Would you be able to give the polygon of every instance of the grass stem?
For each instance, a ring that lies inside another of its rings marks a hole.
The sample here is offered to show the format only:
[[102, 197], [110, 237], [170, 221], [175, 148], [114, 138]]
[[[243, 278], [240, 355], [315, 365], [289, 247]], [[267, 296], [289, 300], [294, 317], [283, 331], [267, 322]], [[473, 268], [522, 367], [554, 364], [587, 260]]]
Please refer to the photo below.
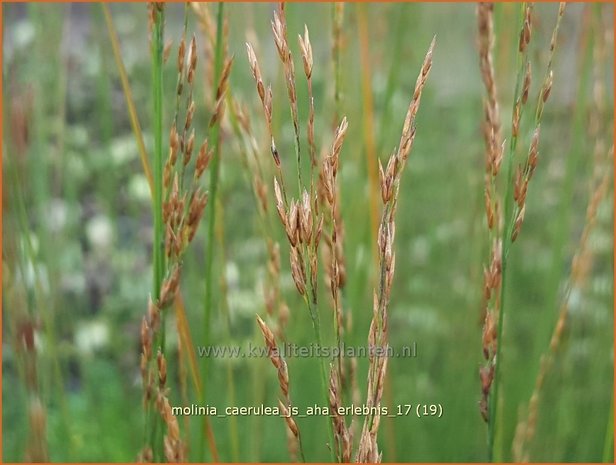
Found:
[[[502, 266], [500, 297], [500, 305], [497, 323], [497, 344], [493, 391], [490, 397], [489, 406], [490, 411], [488, 427], [488, 461], [499, 460], [500, 452], [496, 450], [497, 446], [495, 439], [498, 416], [499, 389], [501, 382], [501, 374], [503, 337], [504, 317], [508, 262], [508, 257], [511, 244], [511, 233], [514, 225], [512, 220], [513, 202], [513, 179], [515, 155], [518, 141], [518, 137], [512, 133], [506, 161], [507, 165], [505, 176], [506, 187], [504, 219], [502, 242], [501, 262]], [[518, 52], [516, 58], [516, 65], [517, 71], [514, 95], [514, 102], [520, 98], [520, 89], [526, 64], [525, 52]], [[526, 5], [524, 1], [520, 9], [520, 31], [523, 27]], [[513, 109], [515, 113], [516, 102]]]
[[[214, 288], [214, 277], [212, 271], [214, 255], [215, 237], [216, 230], [215, 225], [216, 220], [218, 185], [220, 170], [220, 120], [209, 128], [208, 140], [213, 148], [213, 156], [210, 173], [210, 195], [207, 226], [207, 243], [205, 261], [205, 287], [203, 340], [206, 347], [211, 343], [211, 324]], [[223, 56], [223, 35], [224, 3], [220, 2], [218, 6], [217, 18], [214, 72], [213, 97], [216, 101], [217, 84], [222, 74]], [[206, 380], [209, 374], [209, 360], [204, 356], [203, 363], [203, 393], [204, 401], [207, 402], [207, 390], [208, 384]], [[204, 421], [203, 426], [205, 435], [206, 425]]]

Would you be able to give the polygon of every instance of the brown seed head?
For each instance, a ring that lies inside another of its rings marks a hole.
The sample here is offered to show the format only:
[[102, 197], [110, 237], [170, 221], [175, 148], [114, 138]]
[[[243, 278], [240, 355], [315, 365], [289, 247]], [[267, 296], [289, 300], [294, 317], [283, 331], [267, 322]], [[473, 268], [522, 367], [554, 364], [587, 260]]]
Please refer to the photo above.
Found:
[[272, 30], [274, 37], [274, 41], [279, 55], [282, 62], [286, 64], [287, 62], [289, 53], [286, 38], [286, 25], [284, 22], [284, 12], [281, 8], [281, 12], [280, 16], [275, 10], [273, 22], [271, 22]]

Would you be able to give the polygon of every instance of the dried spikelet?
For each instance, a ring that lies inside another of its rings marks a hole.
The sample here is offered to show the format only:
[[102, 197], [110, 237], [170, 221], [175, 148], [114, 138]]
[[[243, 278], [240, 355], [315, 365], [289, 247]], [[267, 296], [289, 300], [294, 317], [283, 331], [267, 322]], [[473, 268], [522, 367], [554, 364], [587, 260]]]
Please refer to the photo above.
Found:
[[522, 90], [522, 96], [521, 98], [522, 104], [526, 104], [529, 94], [531, 82], [531, 64], [532, 63], [528, 62], [526, 64], [526, 68], [524, 78]]
[[398, 148], [397, 157], [402, 164], [401, 168], [403, 167], [410, 152], [415, 134], [415, 119], [420, 103], [421, 95], [432, 65], [432, 56], [436, 38], [433, 38], [425, 57], [418, 77], [416, 83], [412, 99], [407, 112]]
[[283, 63], [287, 61], [289, 56], [289, 52], [287, 43], [286, 38], [286, 23], [284, 23], [284, 12], [281, 6], [282, 21], [278, 12], [274, 11], [274, 18], [271, 23], [272, 30], [274, 37], [274, 41], [280, 58]]
[[250, 43], [246, 43], [248, 58], [251, 69], [256, 85], [258, 94], [261, 100], [267, 127], [270, 137], [270, 150], [276, 165], [279, 169], [281, 167], [281, 163], [280, 159], [273, 135], [272, 128], [272, 92], [271, 87], [268, 86], [267, 90], [265, 89], [260, 70], [254, 50]]
[[173, 124], [170, 133], [170, 149], [169, 158], [171, 166], [175, 166], [176, 161], [179, 148], [179, 138], [175, 124]]
[[182, 37], [178, 48], [177, 66], [178, 74], [181, 76], [184, 70], [184, 63], [186, 50], [186, 46], [185, 37]]
[[525, 16], [523, 25], [522, 29], [520, 33], [519, 46], [518, 48], [520, 53], [524, 53], [527, 47], [530, 42], [532, 30], [531, 22], [532, 24], [532, 18], [531, 14], [532, 6], [527, 3], [525, 10]]
[[516, 217], [514, 224], [514, 228], [512, 234], [511, 241], [514, 242], [519, 234], [522, 225], [524, 220], [526, 206], [525, 205], [517, 212]]
[[283, 222], [289, 243], [293, 247], [297, 246], [299, 238], [297, 225], [299, 216], [298, 215], [298, 208], [297, 203], [294, 198], [291, 202], [286, 218]]
[[532, 175], [537, 165], [538, 157], [538, 148], [540, 132], [540, 127], [538, 126], [534, 131], [529, 150], [527, 165], [528, 163], [528, 174], [529, 180]]
[[195, 133], [194, 129], [193, 129], [186, 144], [183, 160], [184, 167], [188, 165], [191, 159], [194, 146]]
[[220, 122], [224, 115], [224, 108], [225, 96], [228, 86], [228, 81], [233, 61], [233, 57], [226, 59], [217, 88], [216, 97], [215, 108], [210, 121], [209, 126], [212, 127]]
[[351, 434], [346, 425], [344, 416], [340, 412], [342, 401], [338, 377], [338, 373], [333, 365], [330, 370], [329, 391], [329, 404], [332, 420], [334, 426], [335, 452], [339, 462], [348, 463], [351, 461], [352, 447], [352, 439]]
[[299, 214], [301, 229], [300, 227], [302, 243], [309, 244], [312, 238], [313, 217], [311, 209], [310, 197], [307, 191], [305, 189], [302, 195], [302, 201], [300, 205], [301, 206]]
[[159, 386], [162, 390], [166, 384], [167, 374], [167, 367], [165, 358], [159, 348], [157, 355], [157, 361], [159, 381]]
[[271, 24], [275, 42], [279, 57], [283, 65], [288, 98], [291, 110], [295, 136], [296, 149], [299, 163], [300, 157], [300, 145], [299, 122], [297, 104], [297, 96], [295, 82], [295, 74], [293, 58], [288, 45], [286, 20], [284, 8], [284, 2], [279, 3], [279, 10], [274, 12], [274, 18]]
[[146, 360], [150, 358], [152, 354], [152, 347], [151, 330], [148, 321], [147, 316], [143, 316], [142, 320], [141, 331], [141, 341], [143, 350], [143, 354], [146, 358]]
[[194, 35], [193, 36], [190, 43], [188, 56], [186, 66], [187, 64], [187, 81], [189, 85], [193, 85], [194, 77], [196, 70], [197, 60], [197, 56], [196, 39]]
[[304, 38], [300, 35], [298, 36], [300, 45], [304, 70], [308, 85], [309, 110], [309, 114], [307, 126], [307, 135], [310, 153], [311, 165], [312, 170], [317, 166], [316, 151], [316, 147], [314, 135], [314, 120], [315, 116], [314, 107], [314, 101], [312, 85], [312, 75], [313, 63], [312, 48], [307, 27], [305, 24], [304, 29]]
[[304, 296], [306, 293], [306, 277], [304, 265], [301, 253], [298, 251], [297, 247], [291, 246], [291, 252], [290, 257], [292, 278], [300, 295]]
[[487, 220], [488, 230], [493, 230], [496, 218], [496, 214], [495, 210], [491, 196], [491, 188], [487, 187], [484, 189], [485, 207]]
[[208, 147], [208, 142], [206, 138], [202, 144], [199, 151], [195, 164], [194, 181], [198, 181], [201, 177], [203, 173], [208, 166], [212, 158], [212, 151]]
[[147, 317], [149, 326], [152, 331], [157, 331], [159, 326], [160, 320], [160, 311], [157, 305], [154, 304], [150, 296], [148, 299]]
[[160, 308], [164, 308], [168, 306], [174, 299], [178, 289], [179, 285], [180, 271], [180, 267], [176, 266], [169, 274], [167, 278], [163, 282], [159, 303]]
[[276, 177], [274, 179], [274, 189], [276, 204], [277, 211], [282, 224], [286, 230], [287, 222], [287, 216], [284, 204], [281, 190], [280, 185]]
[[293, 457], [295, 451], [299, 448], [303, 460], [303, 451], [301, 443], [301, 437], [299, 428], [290, 413], [291, 401], [289, 390], [289, 378], [287, 365], [281, 355], [278, 349], [274, 335], [266, 323], [257, 315], [256, 318], [258, 325], [264, 338], [270, 360], [278, 372], [278, 380], [282, 395], [282, 399], [279, 400], [279, 405], [283, 414], [284, 419], [290, 433], [289, 438], [289, 449]]
[[181, 440], [179, 426], [177, 419], [173, 414], [169, 401], [165, 395], [161, 394], [159, 405], [159, 411], [166, 425], [167, 431], [164, 437], [163, 442], [165, 457], [167, 461], [175, 463], [184, 461], [184, 447]]
[[186, 221], [186, 225], [191, 226], [196, 226], [202, 216], [204, 208], [206, 207], [208, 198], [208, 192], [203, 192], [200, 188], [196, 188], [198, 189], [191, 195], [191, 200], [189, 206], [188, 213]]
[[265, 107], [265, 88], [262, 79], [261, 74], [256, 55], [253, 48], [251, 44], [247, 42], [246, 45], [248, 57], [249, 62], [253, 76], [253, 78], [257, 84], [257, 91], [260, 98]]
[[332, 145], [330, 158], [329, 158], [332, 168], [334, 177], [337, 173], [339, 161], [339, 157], [344, 139], [348, 128], [348, 122], [346, 117], [344, 117], [341, 122], [339, 126], [337, 127]]
[[163, 48], [163, 64], [166, 64], [169, 58], [173, 42], [170, 38], [165, 44]]
[[310, 79], [312, 75], [313, 62], [312, 49], [311, 45], [307, 26], [305, 24], [304, 29], [304, 38], [299, 34], [299, 42], [301, 50], [303, 64], [304, 68], [304, 72], [307, 79]]

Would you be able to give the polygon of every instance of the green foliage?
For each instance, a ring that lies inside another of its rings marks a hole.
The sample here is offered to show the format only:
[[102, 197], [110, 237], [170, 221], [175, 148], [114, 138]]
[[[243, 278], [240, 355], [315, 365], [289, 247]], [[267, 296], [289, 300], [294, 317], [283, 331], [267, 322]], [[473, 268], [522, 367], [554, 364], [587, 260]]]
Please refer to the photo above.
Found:
[[[144, 175], [102, 15], [95, 5], [4, 5], [4, 139], [3, 144], [4, 211], [3, 266], [15, 279], [3, 282], [3, 462], [23, 461], [29, 430], [27, 402], [14, 340], [14, 306], [6, 286], [19, 285], [29, 292], [28, 310], [39, 323], [37, 350], [42, 399], [46, 408], [49, 451], [51, 461], [132, 461], [145, 442], [139, 367], [139, 326], [151, 288], [152, 266], [163, 258], [151, 255], [155, 238], [147, 179]], [[423, 54], [436, 33], [434, 64], [417, 119], [417, 135], [401, 189], [396, 229], [396, 271], [390, 306], [390, 342], [396, 348], [416, 341], [418, 357], [390, 359], [391, 404], [442, 403], [443, 418], [384, 417], [379, 436], [384, 461], [486, 461], [486, 429], [477, 407], [480, 394], [482, 265], [487, 245], [483, 200], [482, 92], [475, 41], [474, 4], [367, 4], [377, 153], [384, 161], [395, 147]], [[500, 412], [503, 460], [510, 460], [514, 430], [529, 401], [542, 353], [546, 352], [585, 217], [594, 141], [586, 122], [592, 109], [593, 45], [584, 6], [571, 4], [563, 20], [551, 100], [543, 115], [540, 163], [528, 195], [525, 224], [508, 265]], [[586, 287], [571, 294], [569, 325], [545, 386], [531, 459], [541, 461], [613, 461], [613, 332], [613, 188], [611, 183], [590, 241], [594, 259]], [[216, 218], [224, 227], [224, 250], [217, 249], [211, 206], [184, 264], [181, 287], [194, 344], [263, 345], [253, 316], [265, 314], [262, 291], [267, 254], [260, 234], [253, 194], [229, 123], [221, 128]], [[369, 222], [369, 191], [363, 142], [360, 62], [355, 5], [346, 4], [341, 62], [341, 113], [350, 123], [341, 157], [340, 175], [348, 282], [344, 304], [353, 314], [353, 330], [345, 336], [347, 345], [366, 345], [375, 278]], [[145, 5], [111, 5], [131, 88], [148, 152], [164, 158], [175, 96], [175, 56], [184, 18], [184, 5], [167, 5], [164, 37], [174, 39], [169, 61], [152, 74]], [[245, 54], [246, 35], [257, 38], [264, 81], [272, 83], [277, 140], [287, 179], [296, 177], [294, 138], [283, 79], [269, 29], [271, 5], [225, 4], [229, 27], [228, 54], [236, 56], [229, 84], [234, 97], [246, 104], [265, 166], [271, 163], [265, 125]], [[334, 69], [331, 58], [331, 4], [289, 4], [287, 10], [290, 47], [298, 52], [295, 38], [307, 22], [314, 51], [315, 132], [318, 151], [330, 145], [334, 97]], [[233, 379], [234, 405], [276, 405], [279, 391], [275, 371], [267, 359], [209, 359], [204, 377], [208, 404], [222, 409], [229, 404], [229, 379]], [[279, 417], [236, 417], [240, 461], [288, 461], [285, 424]], [[507, 23], [517, 20], [517, 9], [507, 4], [497, 6], [496, 70], [504, 103], [511, 102], [517, 34]], [[287, 341], [303, 346], [315, 342], [310, 318], [291, 281], [287, 248], [281, 246], [282, 286], [290, 310]], [[323, 401], [318, 359], [288, 359], [292, 398], [300, 410]], [[535, 5], [538, 20], [530, 57], [537, 72], [532, 89], [538, 92], [556, 5]], [[298, 418], [308, 461], [330, 460], [322, 417]], [[175, 314], [167, 314], [166, 344], [171, 404], [182, 405]], [[205, 135], [211, 109], [204, 104], [213, 92], [204, 75], [216, 57], [201, 55], [195, 90], [195, 127]], [[235, 447], [228, 418], [211, 418], [220, 460], [233, 458]], [[199, 461], [204, 440], [200, 417], [178, 423], [189, 443], [189, 459]], [[298, 105], [302, 137], [308, 115], [306, 82], [298, 78]], [[329, 306], [321, 306], [324, 345], [335, 344]], [[203, 326], [205, 269], [211, 288], [208, 327]], [[601, 116], [605, 140], [612, 141], [613, 109]], [[613, 28], [611, 10], [605, 8], [596, 15], [604, 28]], [[356, 378], [364, 390], [368, 359], [360, 359]], [[196, 390], [187, 376], [188, 399], [196, 402]], [[602, 75], [611, 103], [613, 90], [607, 75]], [[273, 215], [273, 181], [266, 176]], [[160, 84], [160, 102], [151, 94], [154, 83]], [[199, 31], [191, 13], [188, 29]], [[300, 76], [300, 55], [295, 53], [296, 73]], [[614, 69], [611, 52], [604, 69]], [[21, 198], [23, 212], [10, 206]], [[220, 287], [223, 275], [227, 282], [226, 295]], [[506, 120], [512, 108], [500, 107]], [[279, 240], [285, 233], [273, 222]], [[319, 283], [326, 303], [326, 283]], [[228, 301], [228, 322], [222, 307]]]

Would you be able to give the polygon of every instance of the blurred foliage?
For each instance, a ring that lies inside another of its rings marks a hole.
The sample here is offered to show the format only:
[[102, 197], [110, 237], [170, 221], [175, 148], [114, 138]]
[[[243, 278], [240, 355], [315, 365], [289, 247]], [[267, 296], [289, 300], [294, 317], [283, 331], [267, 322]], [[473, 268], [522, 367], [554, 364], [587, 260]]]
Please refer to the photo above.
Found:
[[[36, 343], [41, 394], [47, 413], [47, 436], [51, 461], [132, 461], [143, 443], [143, 416], [139, 370], [139, 327], [150, 288], [152, 225], [148, 186], [141, 167], [107, 33], [98, 4], [4, 4], [3, 73], [4, 88], [3, 194], [3, 461], [23, 461], [28, 439], [27, 393], [22, 382], [11, 320], [17, 312], [9, 287], [26, 292], [26, 311], [37, 324]], [[483, 207], [482, 91], [475, 42], [474, 4], [368, 4], [372, 95], [378, 156], [385, 160], [397, 142], [415, 78], [430, 40], [437, 36], [433, 67], [419, 112], [416, 140], [403, 181], [396, 234], [397, 268], [390, 308], [390, 340], [394, 347], [417, 342], [418, 358], [390, 360], [388, 404], [442, 403], [443, 418], [384, 418], [380, 435], [385, 461], [486, 461], [486, 427], [479, 415], [482, 263], [487, 252]], [[503, 452], [509, 460], [514, 429], [529, 399], [542, 352], [546, 351], [577, 241], [584, 224], [594, 142], [587, 129], [592, 103], [592, 23], [612, 32], [613, 6], [570, 4], [564, 17], [556, 58], [553, 94], [544, 117], [540, 165], [529, 193], [525, 225], [511, 260], [503, 367]], [[610, 189], [591, 239], [594, 261], [587, 287], [572, 294], [566, 337], [544, 391], [532, 460], [600, 462], [603, 456], [613, 388], [613, 197]], [[262, 290], [266, 253], [258, 232], [254, 200], [231, 132], [223, 134], [220, 188], [225, 249], [214, 258], [215, 281], [226, 276], [231, 329], [226, 335], [222, 311], [214, 311], [214, 344], [263, 344], [253, 316], [264, 312]], [[359, 47], [356, 4], [345, 5], [342, 58], [343, 112], [351, 123], [341, 158], [342, 208], [347, 234], [345, 248], [349, 284], [344, 298], [355, 322], [346, 344], [365, 345], [371, 316], [374, 270], [367, 207], [369, 194], [363, 137]], [[283, 157], [292, 157], [293, 139], [283, 82], [269, 28], [272, 4], [228, 4], [229, 54], [235, 56], [230, 91], [249, 107], [252, 124], [267, 158], [267, 136], [243, 47], [247, 38], [256, 45], [264, 75], [274, 89], [274, 120]], [[332, 139], [333, 73], [331, 58], [331, 4], [292, 4], [286, 7], [292, 50], [300, 57], [294, 38], [306, 21], [315, 52], [314, 82], [317, 145], [326, 148]], [[111, 7], [148, 151], [152, 150], [150, 63], [145, 5], [114, 3]], [[278, 388], [274, 370], [266, 359], [213, 360], [208, 378], [208, 405], [228, 405], [227, 365], [233, 369], [236, 405], [275, 404]], [[241, 461], [283, 461], [288, 459], [283, 420], [266, 417], [238, 417]], [[504, 127], [508, 128], [514, 75], [516, 5], [496, 5], [496, 64]], [[194, 342], [200, 344], [202, 323], [204, 226], [185, 262], [182, 289]], [[320, 402], [318, 368], [315, 360], [289, 360], [292, 396], [300, 408]], [[290, 281], [286, 245], [282, 241], [283, 287], [291, 309], [288, 340], [299, 345], [312, 342], [310, 320]], [[532, 52], [537, 71], [543, 68], [557, 5], [538, 5]], [[310, 461], [327, 459], [325, 423], [317, 417], [299, 420]], [[174, 55], [182, 26], [183, 6], [169, 4], [165, 31]], [[211, 418], [221, 460], [230, 460], [232, 446], [227, 419]], [[171, 398], [180, 404], [176, 332], [169, 330]], [[165, 68], [166, 128], [173, 117], [175, 69], [172, 58]], [[199, 418], [192, 418], [189, 429], [191, 460], [196, 460], [201, 438]], [[612, 102], [613, 45], [610, 41], [603, 78]], [[303, 79], [297, 79], [301, 121], [307, 120], [307, 92]], [[201, 66], [196, 102], [211, 94]], [[197, 124], [207, 125], [208, 107], [197, 105]], [[611, 108], [602, 121], [612, 140], [613, 113]], [[368, 360], [360, 360], [358, 382], [363, 388]], [[574, 168], [573, 186], [564, 183], [569, 165]], [[189, 28], [200, 34], [191, 14]], [[332, 329], [326, 328], [327, 341], [333, 343]]]

